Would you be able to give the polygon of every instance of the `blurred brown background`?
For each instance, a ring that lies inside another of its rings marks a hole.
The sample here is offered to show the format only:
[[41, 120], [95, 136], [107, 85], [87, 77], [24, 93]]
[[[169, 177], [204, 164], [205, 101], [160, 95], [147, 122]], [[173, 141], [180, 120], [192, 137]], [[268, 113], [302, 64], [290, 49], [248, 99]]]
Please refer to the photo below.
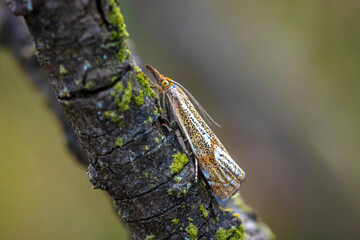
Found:
[[[121, 0], [121, 6], [134, 47], [144, 63], [150, 63], [164, 74], [180, 82], [188, 88], [222, 127], [213, 129], [232, 155], [246, 172], [247, 179], [241, 190], [242, 195], [272, 229], [280, 239], [357, 239], [360, 234], [358, 226], [360, 222], [359, 191], [360, 147], [360, 2], [348, 0], [320, 1], [226, 1], [204, 0], [195, 1], [137, 0]], [[57, 120], [46, 107], [42, 99], [6, 49], [0, 49], [0, 125], [1, 129], [0, 146], [0, 239], [123, 239], [126, 235], [126, 228], [120, 225], [106, 196], [99, 191], [93, 191], [83, 168], [74, 161], [64, 145], [64, 138]]]

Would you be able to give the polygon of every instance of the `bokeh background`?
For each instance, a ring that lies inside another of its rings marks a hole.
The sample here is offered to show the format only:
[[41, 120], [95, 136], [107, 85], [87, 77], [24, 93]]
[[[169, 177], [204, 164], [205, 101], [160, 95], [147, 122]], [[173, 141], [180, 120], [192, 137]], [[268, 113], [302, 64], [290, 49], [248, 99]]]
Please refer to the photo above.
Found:
[[[360, 235], [360, 183], [360, 2], [351, 0], [313, 1], [249, 1], [229, 0], [225, 1], [205, 0], [192, 1], [144, 0], [121, 0], [121, 6], [131, 37], [131, 44], [144, 63], [150, 63], [166, 75], [182, 83], [223, 127], [214, 130], [233, 157], [246, 172], [247, 180], [240, 191], [242, 195], [272, 229], [279, 239], [358, 239]], [[92, 189], [83, 167], [76, 163], [65, 147], [64, 138], [58, 121], [47, 108], [43, 99], [27, 78], [10, 53], [6, 49], [0, 48], [0, 157], [0, 239], [127, 239], [126, 227], [120, 224], [105, 194]]]

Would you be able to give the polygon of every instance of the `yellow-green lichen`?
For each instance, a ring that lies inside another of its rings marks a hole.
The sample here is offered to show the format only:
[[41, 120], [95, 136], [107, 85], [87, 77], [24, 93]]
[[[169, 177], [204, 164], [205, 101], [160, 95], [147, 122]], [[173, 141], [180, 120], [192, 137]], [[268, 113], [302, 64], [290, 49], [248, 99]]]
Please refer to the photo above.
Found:
[[216, 240], [245, 240], [245, 236], [243, 228], [241, 224], [239, 227], [233, 227], [229, 229], [224, 229], [220, 227], [217, 231], [216, 234]]
[[59, 70], [60, 74], [67, 74], [68, 72], [64, 65], [62, 63], [59, 67]]
[[[127, 82], [127, 86], [124, 90], [124, 88], [121, 82], [117, 83], [114, 87], [114, 89], [111, 93], [111, 94], [115, 99], [114, 101], [117, 106], [119, 107], [120, 111], [125, 111], [129, 109], [129, 105], [131, 100], [132, 94], [132, 85], [130, 81]], [[120, 96], [121, 92], [122, 94], [121, 99]]]
[[198, 231], [197, 227], [194, 224], [190, 223], [185, 229], [186, 232], [189, 236], [191, 240], [193, 240], [197, 239]]
[[155, 235], [153, 234], [149, 235], [147, 235], [145, 239], [146, 240], [153, 240], [155, 237]]
[[108, 19], [110, 23], [118, 28], [118, 35], [114, 36], [114, 39], [118, 39], [121, 37], [129, 37], [129, 35], [127, 31], [126, 30], [126, 25], [125, 25], [123, 16], [120, 11], [120, 8], [115, 0], [110, 0], [109, 3], [110, 8], [111, 6], [111, 10], [109, 14], [109, 19]]
[[236, 217], [241, 221], [242, 221], [242, 217], [241, 219], [240, 214], [236, 213], [235, 213], [232, 215]]
[[173, 190], [172, 189], [168, 189], [168, 191], [167, 189], [168, 195], [173, 196]]
[[188, 220], [192, 222], [193, 221], [195, 221], [193, 219], [189, 217]]
[[179, 220], [180, 219], [172, 219], [172, 223], [176, 225], [177, 223], [178, 225]]
[[148, 175], [148, 173], [144, 171], [143, 173], [146, 178], [148, 178], [149, 173]]
[[144, 92], [143, 93], [144, 96], [146, 97], [150, 96], [154, 99], [158, 98], [157, 97], [156, 94], [150, 87], [149, 82], [146, 76], [138, 66], [135, 66], [136, 78], [138, 82], [142, 88]]
[[154, 115], [158, 115], [159, 111], [157, 107], [155, 105], [154, 114]]
[[156, 137], [155, 140], [156, 143], [159, 143], [160, 142], [159, 138]]
[[125, 25], [123, 16], [121, 13], [120, 8], [118, 5], [117, 1], [113, 0], [109, 1], [110, 10], [108, 18], [109, 23], [115, 28], [115, 29], [111, 31], [110, 36], [110, 40], [113, 41], [117, 41], [119, 42], [113, 44], [119, 48], [117, 55], [117, 57], [120, 62], [124, 62], [125, 61], [127, 57], [131, 55], [130, 51], [127, 48], [125, 40], [130, 36], [126, 30], [126, 25]]
[[133, 97], [136, 104], [137, 105], [139, 106], [143, 104], [144, 102], [144, 95], [143, 90], [140, 90], [138, 95]]
[[110, 120], [112, 122], [117, 122], [118, 120], [118, 116], [116, 112], [117, 111], [105, 111], [104, 114], [104, 116]]
[[201, 211], [201, 214], [203, 218], [207, 218], [209, 213], [208, 212], [204, 207], [205, 206], [201, 205], [199, 210]]
[[121, 147], [122, 147], [124, 143], [123, 144], [123, 139], [120, 137], [118, 137], [115, 142], [115, 145]]
[[176, 175], [173, 179], [176, 183], [177, 181], [177, 185], [178, 184], [181, 182], [182, 178], [177, 176]]
[[90, 81], [86, 83], [84, 87], [87, 89], [89, 89], [95, 84], [91, 81]]
[[122, 47], [117, 54], [117, 58], [121, 63], [125, 62], [126, 58], [129, 56], [131, 56], [131, 54], [130, 50], [125, 48], [126, 47]]
[[114, 85], [113, 90], [112, 92], [111, 90], [111, 95], [115, 97], [116, 96], [118, 96], [123, 92], [124, 88], [122, 82], [118, 82]]
[[144, 151], [149, 151], [150, 149], [151, 148], [147, 145], [145, 145], [144, 149], [146, 150]]
[[170, 166], [171, 174], [179, 173], [182, 169], [188, 162], [189, 161], [185, 153], [182, 153], [178, 151], [178, 152], [172, 155], [173, 159], [173, 161]]

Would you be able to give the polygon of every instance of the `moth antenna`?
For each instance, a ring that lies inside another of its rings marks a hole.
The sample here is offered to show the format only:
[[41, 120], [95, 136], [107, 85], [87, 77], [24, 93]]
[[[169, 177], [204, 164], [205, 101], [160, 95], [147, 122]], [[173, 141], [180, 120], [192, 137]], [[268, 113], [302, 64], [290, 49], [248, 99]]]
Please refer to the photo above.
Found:
[[145, 66], [150, 72], [153, 76], [158, 84], [161, 84], [161, 82], [164, 78], [164, 76], [157, 71], [154, 67], [149, 64], [145, 64]]
[[170, 81], [172, 81], [177, 85], [186, 93], [199, 109], [200, 110], [202, 114], [210, 125], [213, 123], [217, 126], [221, 128], [221, 127], [206, 111], [201, 105], [189, 91], [184, 87], [180, 84], [173, 80]]
[[155, 80], [155, 82], [154, 82], [150, 79], [148, 78], [150, 85], [151, 85], [158, 90], [162, 92], [162, 88], [160, 87], [158, 82], [161, 82], [161, 80], [163, 77], [155, 68], [148, 64], [145, 64], [145, 66], [150, 72], [153, 76]]

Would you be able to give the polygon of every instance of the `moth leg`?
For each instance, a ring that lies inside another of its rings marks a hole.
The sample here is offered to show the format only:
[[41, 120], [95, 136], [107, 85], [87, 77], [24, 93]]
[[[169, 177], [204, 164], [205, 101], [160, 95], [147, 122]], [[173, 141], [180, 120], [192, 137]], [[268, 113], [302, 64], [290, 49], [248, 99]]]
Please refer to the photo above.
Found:
[[187, 149], [183, 138], [179, 129], [176, 129], [178, 130], [174, 130], [176, 131], [174, 132], [177, 137], [178, 140], [184, 151], [188, 154], [189, 154], [188, 149]]
[[164, 124], [161, 125], [164, 126], [167, 130], [170, 134], [173, 130], [174, 129], [171, 129], [168, 125], [164, 123]]
[[170, 125], [173, 126], [176, 121], [174, 112], [172, 107], [170, 106], [173, 106], [171, 99], [169, 95], [165, 95], [167, 101], [165, 102], [168, 104], [167, 111], [168, 116]]
[[[183, 138], [179, 129], [176, 129], [178, 130], [174, 130], [176, 131], [174, 132], [177, 137], [177, 138], [179, 142], [186, 154], [190, 156], [193, 155], [193, 151], [189, 152], [187, 147], [186, 147], [184, 138]], [[195, 182], [199, 181], [198, 180], [198, 161], [196, 157], [194, 157], [195, 165]]]

